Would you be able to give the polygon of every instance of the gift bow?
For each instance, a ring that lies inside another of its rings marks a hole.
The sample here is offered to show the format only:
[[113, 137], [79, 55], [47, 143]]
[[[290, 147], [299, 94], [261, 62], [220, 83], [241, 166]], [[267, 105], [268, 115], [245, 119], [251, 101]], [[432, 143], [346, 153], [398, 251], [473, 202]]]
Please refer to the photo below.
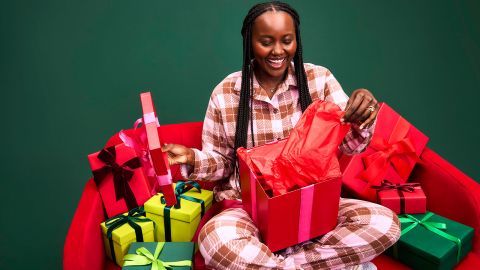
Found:
[[421, 185], [418, 183], [412, 183], [398, 184], [394, 184], [388, 180], [383, 180], [380, 186], [371, 186], [371, 188], [376, 189], [379, 191], [390, 190], [395, 189], [400, 191], [409, 192], [414, 192], [416, 186], [417, 187]]
[[[197, 189], [201, 194], [201, 188], [198, 182], [192, 181], [177, 181], [175, 189], [175, 194], [177, 202], [173, 207], [177, 209], [181, 208], [181, 198], [188, 200], [193, 202], [200, 203], [201, 209], [201, 217], [203, 217], [205, 212], [205, 204], [204, 200], [203, 200], [182, 194], [193, 188]], [[164, 206], [164, 221], [165, 237], [165, 241], [170, 242], [171, 240], [171, 231], [170, 212], [171, 206]], [[161, 196], [161, 203], [166, 205], [166, 201], [164, 197], [165, 196]]]
[[399, 219], [402, 224], [407, 223], [413, 223], [401, 230], [401, 236], [402, 236], [410, 231], [418, 225], [422, 226], [434, 233], [438, 235], [456, 243], [457, 245], [457, 264], [460, 260], [462, 243], [460, 239], [441, 230], [446, 230], [447, 228], [445, 223], [426, 221], [434, 215], [432, 212], [429, 212], [420, 220], [409, 214], [405, 214], [399, 215]]
[[379, 136], [374, 136], [370, 143], [370, 147], [377, 151], [375, 153], [362, 157], [366, 168], [358, 177], [372, 184], [379, 183], [379, 177], [382, 177], [382, 173], [386, 171], [391, 163], [397, 172], [403, 179], [408, 178], [408, 174], [410, 170], [410, 163], [403, 157], [406, 156], [414, 160], [418, 160], [414, 145], [411, 139], [407, 137], [410, 125], [404, 118], [400, 117], [392, 133], [388, 142], [383, 138]]
[[158, 181], [156, 175], [150, 156], [149, 152], [147, 139], [146, 134], [144, 131], [137, 135], [137, 130], [139, 126], [143, 122], [142, 118], [135, 120], [134, 127], [134, 134], [136, 135], [131, 136], [127, 135], [123, 130], [119, 132], [119, 137], [122, 141], [126, 145], [134, 149], [139, 157], [141, 161], [141, 163], [144, 168], [145, 175], [149, 178], [155, 179], [154, 183], [150, 191], [152, 195], [156, 194], [160, 188], [159, 182]]
[[158, 257], [163, 248], [165, 243], [162, 242], [157, 244], [154, 254], [152, 254], [149, 250], [144, 247], [141, 247], [136, 250], [136, 254], [128, 254], [124, 256], [124, 262], [123, 266], [131, 266], [152, 265], [150, 269], [153, 270], [164, 270], [171, 269], [175, 266], [187, 266], [192, 267], [192, 262], [188, 260], [177, 261], [173, 262], [166, 262], [158, 259]]
[[110, 146], [112, 147], [105, 148], [101, 150], [97, 157], [100, 160], [106, 164], [101, 168], [93, 171], [94, 179], [97, 186], [99, 186], [101, 182], [105, 177], [111, 173], [113, 173], [114, 187], [117, 201], [124, 198], [128, 209], [130, 209], [138, 206], [133, 192], [130, 187], [128, 183], [130, 181], [134, 174], [133, 170], [141, 167], [140, 161], [137, 156], [133, 158], [120, 165], [116, 161], [116, 153], [115, 146]]
[[143, 237], [142, 228], [135, 222], [151, 222], [151, 220], [145, 217], [145, 212], [143, 206], [141, 206], [130, 210], [127, 215], [120, 214], [106, 220], [105, 225], [107, 228], [107, 238], [109, 239], [110, 247], [112, 258], [112, 260], [116, 261], [113, 242], [112, 237], [113, 231], [119, 227], [127, 223], [134, 229], [136, 236], [137, 242], [143, 242]]

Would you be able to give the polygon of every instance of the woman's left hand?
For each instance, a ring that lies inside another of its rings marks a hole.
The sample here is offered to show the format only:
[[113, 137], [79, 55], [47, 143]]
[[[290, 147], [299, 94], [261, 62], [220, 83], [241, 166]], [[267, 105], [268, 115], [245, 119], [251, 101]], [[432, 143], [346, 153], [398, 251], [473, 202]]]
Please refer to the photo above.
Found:
[[377, 115], [378, 111], [378, 102], [370, 91], [366, 89], [356, 89], [352, 94], [346, 105], [345, 114], [343, 118], [342, 117], [342, 122], [348, 122], [354, 124], [359, 124], [361, 129], [368, 127], [373, 123]]

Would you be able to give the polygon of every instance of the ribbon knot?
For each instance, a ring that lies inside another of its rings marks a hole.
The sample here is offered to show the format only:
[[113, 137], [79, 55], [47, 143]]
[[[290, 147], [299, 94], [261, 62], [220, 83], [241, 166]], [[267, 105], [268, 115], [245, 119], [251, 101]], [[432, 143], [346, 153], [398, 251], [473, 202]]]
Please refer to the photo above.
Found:
[[407, 179], [411, 168], [408, 159], [419, 160], [412, 140], [407, 136], [409, 131], [410, 125], [406, 120], [400, 117], [395, 127], [390, 136], [389, 141], [379, 136], [374, 136], [370, 143], [370, 147], [377, 151], [371, 154], [362, 157], [366, 169], [357, 176], [371, 184], [378, 184], [383, 176], [382, 174], [387, 170], [390, 163], [402, 179]]
[[123, 266], [131, 266], [148, 265], [152, 265], [150, 269], [153, 270], [169, 270], [176, 266], [187, 266], [192, 267], [192, 262], [188, 260], [185, 260], [173, 262], [166, 262], [159, 259], [158, 258], [165, 244], [162, 242], [157, 244], [156, 248], [153, 255], [148, 249], [144, 248], [146, 247], [141, 247], [136, 250], [136, 254], [128, 254], [124, 256], [124, 262]]
[[411, 223], [408, 227], [402, 229], [401, 236], [407, 233], [417, 226], [420, 225], [434, 233], [438, 235], [456, 243], [457, 247], [457, 254], [456, 258], [458, 263], [460, 261], [461, 253], [461, 249], [462, 243], [460, 239], [441, 230], [447, 230], [447, 225], [444, 223], [438, 222], [426, 221], [434, 215], [432, 212], [428, 212], [422, 219], [418, 219], [411, 215], [405, 214], [399, 215], [399, 219], [402, 224], [406, 224]]
[[388, 180], [383, 180], [380, 186], [371, 186], [371, 188], [376, 189], [379, 191], [389, 190], [393, 190], [394, 189], [406, 192], [414, 192], [416, 186], [417, 187], [421, 185], [418, 183], [412, 183], [398, 184], [394, 184]]
[[105, 221], [105, 225], [107, 229], [106, 235], [109, 240], [111, 254], [112, 256], [112, 260], [116, 261], [112, 236], [114, 230], [127, 223], [134, 229], [136, 236], [137, 242], [143, 242], [143, 235], [142, 228], [135, 222], [151, 222], [151, 220], [145, 217], [145, 212], [143, 206], [141, 206], [130, 210], [127, 215], [120, 214], [110, 218]]
[[97, 186], [100, 186], [100, 184], [105, 178], [105, 177], [111, 173], [113, 174], [114, 187], [117, 201], [124, 198], [128, 209], [134, 208], [138, 206], [133, 192], [130, 187], [128, 183], [132, 178], [134, 174], [134, 169], [141, 167], [140, 160], [136, 157], [133, 158], [120, 165], [116, 161], [116, 152], [115, 145], [107, 148], [102, 149], [96, 157], [105, 164], [102, 168], [93, 171], [94, 179]]

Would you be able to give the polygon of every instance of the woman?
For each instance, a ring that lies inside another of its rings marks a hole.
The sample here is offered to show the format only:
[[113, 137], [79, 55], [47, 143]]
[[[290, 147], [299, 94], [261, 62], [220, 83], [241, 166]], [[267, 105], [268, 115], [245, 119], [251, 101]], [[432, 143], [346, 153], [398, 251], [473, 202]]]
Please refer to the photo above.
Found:
[[[378, 108], [377, 101], [367, 89], [354, 90], [350, 100], [328, 69], [310, 64], [303, 64], [298, 13], [286, 3], [270, 2], [253, 6], [245, 17], [242, 29], [244, 57], [242, 71], [227, 76], [214, 90], [211, 96], [205, 118], [202, 139], [202, 150], [190, 149], [180, 145], [168, 144], [162, 148], [168, 153], [170, 164], [181, 164], [182, 174], [189, 179], [211, 181], [218, 181], [214, 191], [216, 200], [240, 199], [235, 151], [239, 147], [251, 147], [287, 137], [305, 109], [314, 101], [320, 99], [336, 103], [346, 111], [343, 121], [352, 124], [352, 128], [340, 147], [343, 152], [351, 154], [363, 151], [369, 142]], [[291, 247], [276, 255], [259, 241], [259, 234], [248, 214], [242, 209], [228, 209], [211, 219], [201, 230], [199, 236], [200, 250], [208, 266], [218, 269], [297, 269], [342, 268], [360, 265], [355, 268], [376, 269], [372, 264], [361, 264], [369, 261], [393, 244], [399, 238], [399, 224], [395, 214], [388, 209], [378, 205], [353, 199], [341, 199], [337, 228], [325, 235]]]

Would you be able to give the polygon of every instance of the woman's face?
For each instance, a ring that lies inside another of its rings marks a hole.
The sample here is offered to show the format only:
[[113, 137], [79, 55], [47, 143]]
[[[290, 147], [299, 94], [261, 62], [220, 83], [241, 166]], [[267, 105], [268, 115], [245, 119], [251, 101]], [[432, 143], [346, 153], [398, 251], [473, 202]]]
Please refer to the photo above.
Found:
[[267, 11], [255, 19], [252, 31], [252, 43], [253, 53], [255, 58], [257, 75], [265, 82], [267, 80], [272, 80], [276, 81], [282, 79], [289, 65], [295, 54], [297, 47], [294, 22], [292, 18], [288, 13], [281, 11]]

